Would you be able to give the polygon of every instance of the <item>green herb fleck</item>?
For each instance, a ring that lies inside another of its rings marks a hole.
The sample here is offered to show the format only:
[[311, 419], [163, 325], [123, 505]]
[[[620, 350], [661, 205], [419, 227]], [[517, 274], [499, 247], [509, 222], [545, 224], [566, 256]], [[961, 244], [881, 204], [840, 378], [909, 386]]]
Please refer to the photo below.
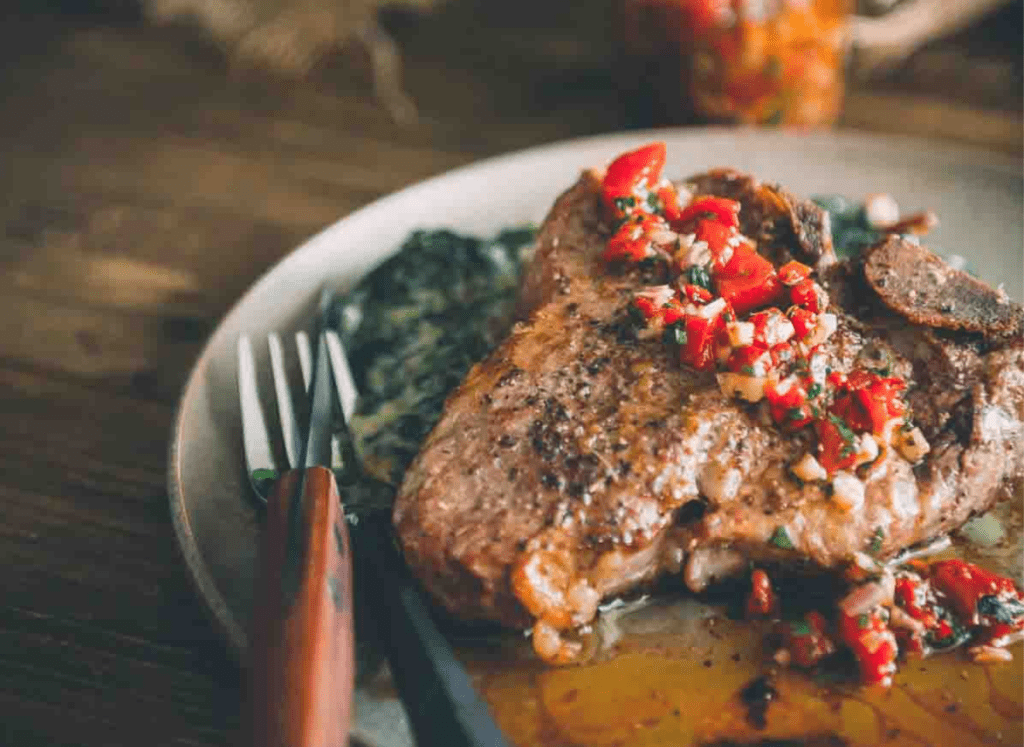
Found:
[[812, 632], [809, 624], [804, 621], [796, 621], [791, 623], [790, 624], [790, 628], [793, 635], [798, 636], [808, 636]]
[[627, 212], [636, 206], [636, 199], [632, 196], [628, 196], [624, 197], [618, 197], [613, 199], [613, 204], [618, 211], [623, 213]]
[[646, 199], [647, 204], [651, 211], [659, 214], [663, 212], [663, 204], [660, 198], [656, 192], [649, 192]]
[[885, 535], [884, 531], [881, 527], [877, 527], [872, 535], [869, 546], [869, 550], [871, 554], [876, 554], [881, 551]]
[[865, 613], [858, 616], [857, 622], [860, 629], [867, 629], [870, 625], [870, 619], [869, 615]]
[[711, 279], [707, 269], [698, 265], [694, 265], [689, 268], [687, 272], [687, 276], [690, 284], [702, 287], [710, 291], [711, 289]]
[[1013, 597], [1001, 598], [995, 595], [984, 595], [977, 601], [977, 611], [979, 615], [991, 618], [1000, 624], [1016, 625], [1024, 615], [1024, 603]]
[[788, 420], [793, 421], [797, 421], [801, 420], [805, 418], [805, 413], [801, 407], [792, 407], [787, 410], [786, 416]]
[[814, 382], [808, 387], [807, 392], [807, 396], [810, 398], [814, 398], [820, 395], [822, 391], [822, 387], [816, 382]]
[[276, 481], [279, 475], [277, 471], [273, 469], [263, 468], [259, 468], [253, 470], [250, 474], [250, 480], [261, 493], [265, 490], [269, 490], [272, 483]]
[[853, 444], [856, 440], [856, 435], [841, 418], [833, 413], [828, 413], [828, 418], [835, 426], [840, 435], [847, 444]]
[[794, 546], [785, 527], [783, 526], [778, 526], [770, 538], [770, 543], [781, 549], [790, 550], [794, 549]]
[[748, 364], [741, 367], [741, 372], [746, 375], [751, 376], [755, 376], [755, 368], [751, 365]]
[[682, 346], [687, 345], [687, 334], [685, 329], [682, 324], [674, 324], [665, 328], [663, 335], [663, 340], [667, 343]]

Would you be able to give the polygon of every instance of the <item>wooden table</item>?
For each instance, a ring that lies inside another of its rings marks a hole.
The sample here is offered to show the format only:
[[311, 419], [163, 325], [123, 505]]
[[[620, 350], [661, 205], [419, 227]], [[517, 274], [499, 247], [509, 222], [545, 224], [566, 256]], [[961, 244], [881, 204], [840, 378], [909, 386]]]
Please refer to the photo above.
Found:
[[[405, 50], [408, 86], [423, 114], [417, 127], [399, 128], [371, 101], [362, 60], [357, 54], [340, 54], [299, 84], [228, 70], [218, 51], [181, 29], [149, 29], [122, 2], [115, 13], [48, 16], [22, 12], [0, 28], [1, 152], [0, 263], [0, 743], [11, 745], [215, 745], [235, 743], [240, 675], [192, 592], [170, 529], [165, 482], [166, 450], [176, 398], [202, 343], [225, 310], [260, 273], [310, 234], [385, 193], [475, 159], [529, 145], [635, 125], [617, 99], [606, 56], [574, 35], [585, 4], [568, 2], [533, 15], [458, 0], [435, 18], [391, 18], [391, 27]], [[924, 51], [905, 71], [851, 92], [846, 124], [881, 131], [918, 131], [1021, 154], [1020, 9], [1013, 9], [988, 29]], [[991, 30], [1002, 29], [1009, 42], [991, 45]], [[466, 33], [475, 18], [483, 31]]]

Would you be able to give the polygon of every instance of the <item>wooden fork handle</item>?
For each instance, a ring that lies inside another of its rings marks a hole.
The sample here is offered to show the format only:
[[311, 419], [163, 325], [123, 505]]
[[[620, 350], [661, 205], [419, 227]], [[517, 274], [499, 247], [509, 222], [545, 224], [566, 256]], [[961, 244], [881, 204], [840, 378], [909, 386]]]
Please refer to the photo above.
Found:
[[[283, 474], [268, 502], [258, 561], [254, 613], [250, 636], [250, 673], [247, 721], [251, 732], [248, 743], [258, 747], [340, 747], [348, 743], [355, 670], [351, 554], [347, 529], [333, 474], [321, 466], [292, 471]], [[305, 477], [301, 507], [294, 519], [288, 514], [294, 488]]]

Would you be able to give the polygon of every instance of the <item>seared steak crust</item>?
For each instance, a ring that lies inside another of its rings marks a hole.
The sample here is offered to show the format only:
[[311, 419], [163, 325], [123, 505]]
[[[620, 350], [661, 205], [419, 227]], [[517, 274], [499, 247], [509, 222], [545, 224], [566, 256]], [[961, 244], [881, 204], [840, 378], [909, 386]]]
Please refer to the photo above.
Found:
[[815, 263], [839, 313], [839, 328], [824, 347], [833, 367], [844, 371], [866, 355], [909, 379], [915, 419], [931, 442], [932, 452], [916, 468], [890, 449], [865, 471], [866, 500], [858, 511], [843, 512], [819, 484], [801, 484], [787, 468], [811, 447], [802, 436], [783, 435], [761, 408], [724, 396], [712, 375], [686, 370], [662, 341], [637, 339], [624, 311], [636, 287], [664, 282], [655, 266], [612, 275], [599, 257], [607, 237], [595, 199], [601, 174], [589, 173], [557, 200], [540, 232], [537, 250], [524, 278], [520, 304], [526, 320], [451, 394], [442, 417], [408, 471], [395, 505], [394, 523], [407, 560], [427, 588], [454, 614], [522, 626], [540, 618], [558, 630], [590, 620], [598, 600], [666, 572], [682, 572], [693, 589], [754, 561], [802, 562], [828, 569], [867, 549], [883, 557], [953, 528], [989, 506], [1024, 474], [1024, 354], [1019, 339], [995, 349], [981, 337], [913, 326], [877, 300], [859, 264], [835, 263], [824, 214], [811, 205], [735, 172], [717, 171], [688, 180], [692, 190], [740, 199], [742, 220], [759, 217], [742, 229], [762, 241], [761, 251], [779, 261], [790, 256]]
[[926, 248], [901, 236], [893, 236], [871, 248], [865, 259], [865, 276], [869, 284], [886, 306], [916, 324], [948, 329], [978, 332], [990, 337], [1011, 336], [1020, 337], [1024, 332], [1024, 311], [1019, 304], [1011, 304], [1006, 296], [964, 272], [955, 270]]

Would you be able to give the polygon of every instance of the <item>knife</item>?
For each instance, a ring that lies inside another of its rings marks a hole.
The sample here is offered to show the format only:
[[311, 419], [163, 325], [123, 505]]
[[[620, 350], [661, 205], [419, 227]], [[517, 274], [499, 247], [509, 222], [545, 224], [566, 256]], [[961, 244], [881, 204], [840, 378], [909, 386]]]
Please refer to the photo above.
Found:
[[315, 348], [308, 400], [309, 424], [300, 443], [298, 466], [281, 476], [268, 500], [259, 548], [253, 617], [250, 636], [250, 665], [247, 702], [248, 743], [258, 747], [340, 747], [348, 743], [355, 673], [351, 551], [347, 523], [333, 472], [331, 440], [336, 404], [331, 389], [332, 374], [322, 333], [322, 314], [312, 339]]

